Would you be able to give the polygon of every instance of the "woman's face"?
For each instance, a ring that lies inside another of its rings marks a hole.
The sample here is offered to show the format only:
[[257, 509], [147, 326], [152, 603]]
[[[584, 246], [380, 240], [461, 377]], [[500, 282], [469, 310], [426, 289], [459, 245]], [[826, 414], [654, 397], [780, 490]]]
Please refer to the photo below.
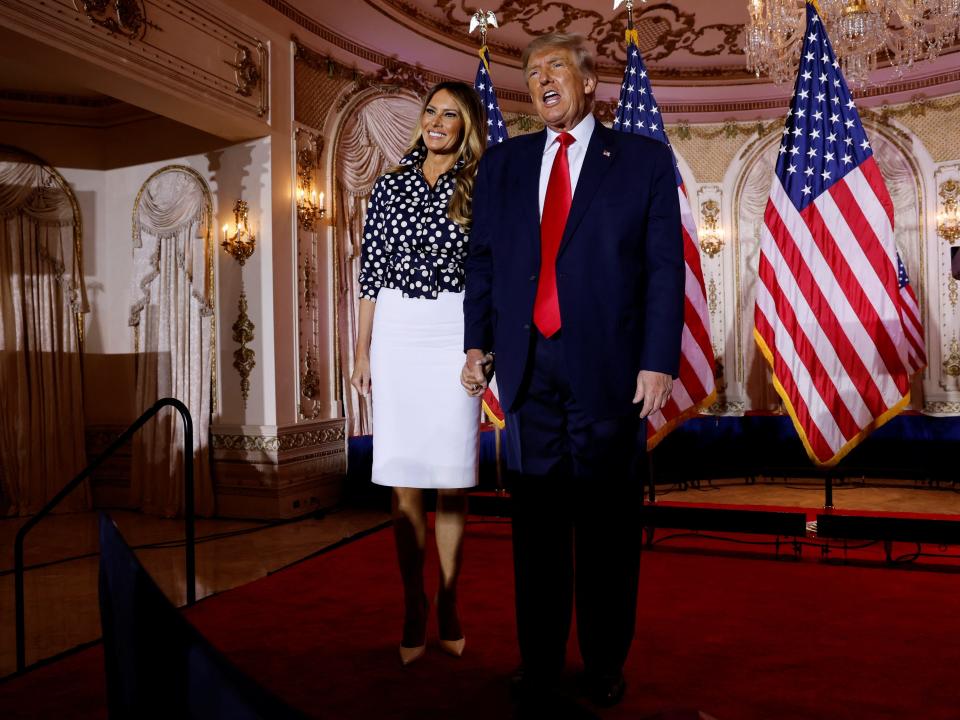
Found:
[[421, 120], [422, 135], [424, 143], [429, 151], [436, 154], [447, 154], [456, 152], [460, 145], [462, 133], [464, 129], [464, 120], [452, 94], [444, 88], [435, 93], [424, 110]]

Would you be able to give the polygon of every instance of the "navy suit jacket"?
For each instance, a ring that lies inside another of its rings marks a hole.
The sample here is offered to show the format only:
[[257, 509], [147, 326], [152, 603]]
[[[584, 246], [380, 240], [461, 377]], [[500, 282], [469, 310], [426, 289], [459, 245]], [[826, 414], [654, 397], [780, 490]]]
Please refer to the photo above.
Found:
[[[556, 262], [557, 281], [566, 369], [574, 397], [588, 415], [598, 420], [630, 413], [640, 369], [673, 374], [678, 372], [683, 321], [685, 272], [677, 186], [672, 154], [666, 145], [645, 137], [606, 129], [598, 120], [587, 149]], [[501, 403], [508, 412], [516, 403], [527, 364], [533, 323], [532, 317], [540, 267], [539, 179], [547, 131], [511, 139], [490, 149], [480, 162], [474, 190], [472, 227], [465, 267], [465, 348], [496, 352], [495, 367]]]

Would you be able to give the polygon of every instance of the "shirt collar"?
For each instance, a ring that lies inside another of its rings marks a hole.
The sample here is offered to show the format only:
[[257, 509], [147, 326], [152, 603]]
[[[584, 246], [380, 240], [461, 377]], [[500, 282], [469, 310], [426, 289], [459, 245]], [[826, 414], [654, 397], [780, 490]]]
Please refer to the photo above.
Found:
[[[405, 167], [421, 168], [427, 154], [426, 148], [423, 144], [418, 142], [416, 146], [400, 160], [398, 164]], [[459, 157], [453, 166], [441, 176], [458, 173], [465, 163], [463, 157]]]
[[[582, 144], [583, 147], [587, 147], [595, 127], [596, 121], [592, 113], [588, 113], [569, 133], [574, 137], [576, 143]], [[548, 127], [546, 129], [547, 135], [545, 149], [550, 148], [560, 133], [556, 132]]]

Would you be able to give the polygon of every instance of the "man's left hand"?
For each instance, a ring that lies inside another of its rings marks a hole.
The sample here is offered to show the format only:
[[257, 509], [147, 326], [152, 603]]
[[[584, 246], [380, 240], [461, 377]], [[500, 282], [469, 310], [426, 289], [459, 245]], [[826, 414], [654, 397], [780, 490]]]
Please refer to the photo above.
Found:
[[637, 378], [637, 388], [633, 400], [633, 404], [643, 403], [640, 414], [640, 418], [646, 418], [651, 414], [662, 409], [671, 396], [673, 381], [672, 377], [668, 374], [653, 371], [641, 370]]

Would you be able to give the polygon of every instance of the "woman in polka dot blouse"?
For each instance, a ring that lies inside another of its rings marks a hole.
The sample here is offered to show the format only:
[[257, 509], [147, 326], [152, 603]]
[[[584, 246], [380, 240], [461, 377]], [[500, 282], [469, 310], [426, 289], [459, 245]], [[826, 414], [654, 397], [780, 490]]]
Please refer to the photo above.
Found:
[[404, 592], [405, 617], [400, 648], [401, 662], [406, 665], [423, 656], [429, 607], [423, 577], [426, 529], [423, 489], [437, 489], [435, 532], [441, 574], [436, 601], [441, 649], [459, 658], [465, 642], [457, 611], [456, 593], [467, 504], [466, 489], [476, 484], [479, 429], [479, 399], [465, 396], [458, 381], [463, 362], [463, 263], [466, 255], [475, 172], [484, 147], [483, 108], [472, 86], [459, 82], [443, 82], [429, 91], [410, 145], [400, 164], [376, 180], [365, 222], [360, 274], [360, 309], [352, 384], [361, 395], [372, 394], [374, 444], [372, 482], [393, 487], [394, 532]]

